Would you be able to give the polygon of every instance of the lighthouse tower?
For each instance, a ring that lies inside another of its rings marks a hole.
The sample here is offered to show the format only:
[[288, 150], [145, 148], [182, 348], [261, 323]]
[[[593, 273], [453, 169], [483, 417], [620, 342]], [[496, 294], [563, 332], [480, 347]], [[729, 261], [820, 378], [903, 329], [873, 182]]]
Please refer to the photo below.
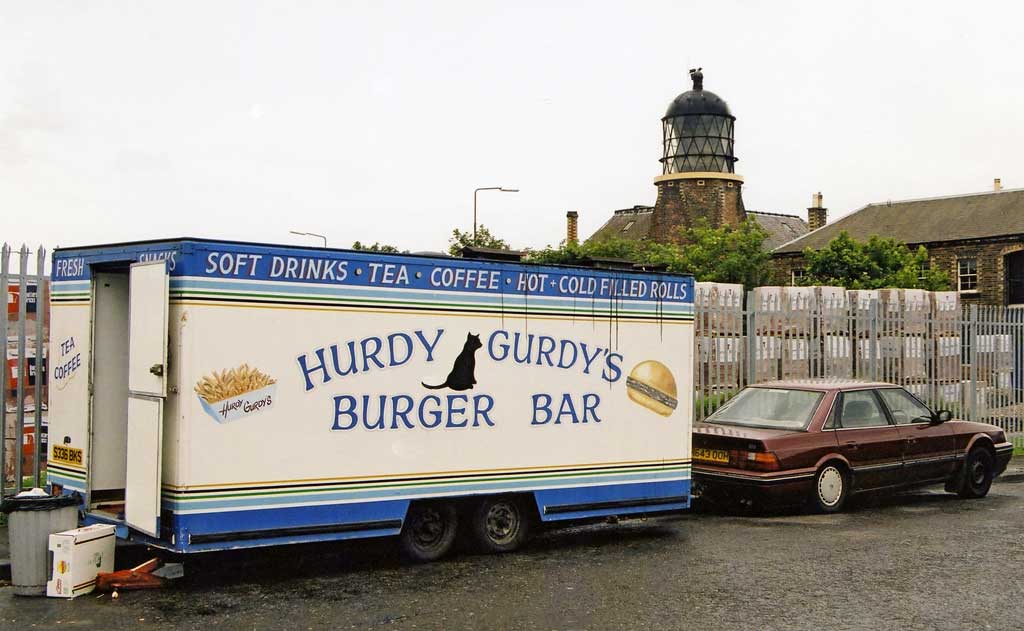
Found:
[[657, 193], [649, 238], [659, 242], [678, 242], [682, 239], [681, 228], [690, 227], [700, 218], [705, 218], [711, 226], [737, 225], [747, 218], [740, 191], [744, 179], [735, 173], [734, 136], [735, 119], [724, 100], [704, 88], [701, 68], [689, 71], [694, 86], [674, 99], [663, 118], [663, 141], [662, 174], [654, 179]]

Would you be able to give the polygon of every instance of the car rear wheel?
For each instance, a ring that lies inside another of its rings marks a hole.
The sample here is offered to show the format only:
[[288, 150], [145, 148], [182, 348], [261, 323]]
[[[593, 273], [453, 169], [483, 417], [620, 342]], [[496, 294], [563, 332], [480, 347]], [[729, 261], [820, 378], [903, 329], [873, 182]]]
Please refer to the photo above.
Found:
[[969, 452], [964, 465], [961, 482], [957, 493], [964, 498], [981, 498], [987, 495], [993, 481], [993, 458], [991, 453], [983, 447], [976, 447]]
[[482, 552], [489, 553], [509, 552], [518, 548], [525, 542], [529, 534], [532, 518], [520, 498], [508, 496], [483, 497], [474, 507], [471, 516], [469, 533], [476, 549]]
[[400, 536], [401, 551], [406, 558], [414, 562], [427, 562], [439, 559], [450, 551], [455, 540], [458, 524], [457, 511], [450, 502], [417, 502], [410, 505]]
[[849, 479], [842, 467], [836, 463], [830, 462], [821, 467], [816, 474], [812, 491], [812, 503], [819, 512], [826, 513], [835, 513], [842, 509], [849, 492]]

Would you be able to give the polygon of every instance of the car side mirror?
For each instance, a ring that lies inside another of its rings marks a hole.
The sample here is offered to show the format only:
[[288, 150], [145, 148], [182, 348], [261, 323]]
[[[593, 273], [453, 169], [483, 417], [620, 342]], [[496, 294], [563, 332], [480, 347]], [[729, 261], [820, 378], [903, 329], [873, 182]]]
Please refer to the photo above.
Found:
[[932, 419], [932, 423], [938, 424], [946, 422], [952, 419], [952, 413], [947, 410], [942, 410], [933, 414]]

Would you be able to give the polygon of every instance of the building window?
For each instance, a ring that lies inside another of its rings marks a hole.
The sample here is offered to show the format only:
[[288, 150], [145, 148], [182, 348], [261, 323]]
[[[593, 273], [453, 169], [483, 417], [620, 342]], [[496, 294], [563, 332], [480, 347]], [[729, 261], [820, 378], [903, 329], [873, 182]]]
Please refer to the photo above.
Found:
[[924, 283], [930, 270], [930, 266], [931, 264], [930, 259], [925, 259], [920, 266], [918, 270], [918, 280]]
[[978, 278], [977, 267], [977, 260], [973, 258], [965, 258], [963, 259], [958, 259], [958, 287], [959, 291], [977, 291]]
[[622, 230], [622, 232], [626, 232], [627, 231], [635, 224], [635, 220], [629, 220]]
[[705, 186], [705, 181], [701, 179], [698, 179], [697, 182], [697, 186]]
[[791, 273], [791, 286], [798, 286], [806, 274], [806, 270], [802, 268], [793, 269]]
[[727, 183], [727, 187], [729, 188], [733, 188], [734, 187], [734, 183], [730, 181], [730, 182]]

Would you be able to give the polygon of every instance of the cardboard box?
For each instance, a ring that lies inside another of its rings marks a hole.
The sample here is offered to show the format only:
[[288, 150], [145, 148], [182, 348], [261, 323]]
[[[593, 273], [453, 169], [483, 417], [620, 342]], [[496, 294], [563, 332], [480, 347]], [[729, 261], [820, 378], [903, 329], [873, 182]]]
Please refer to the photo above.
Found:
[[926, 339], [921, 336], [909, 336], [902, 338], [902, 379], [923, 379], [927, 377], [927, 366]]
[[907, 391], [914, 395], [919, 399], [923, 401], [927, 401], [929, 397], [929, 385], [925, 383], [910, 383], [903, 386]]
[[[884, 336], [875, 341], [874, 348], [871, 347], [870, 340], [858, 339], [856, 347], [858, 359], [868, 360], [869, 358], [880, 359], [894, 360], [899, 358], [901, 354], [901, 338], [893, 336]], [[872, 356], [872, 349], [874, 352]]]
[[912, 334], [923, 334], [927, 332], [928, 323], [932, 316], [931, 300], [928, 291], [921, 289], [901, 289], [901, 307], [903, 315], [904, 332]]
[[762, 286], [753, 289], [754, 303], [754, 307], [758, 313], [769, 312], [771, 313], [783, 311], [783, 292], [784, 288], [780, 286]]
[[816, 308], [816, 303], [817, 287], [785, 287], [783, 293], [786, 308], [791, 312], [812, 311]]
[[938, 381], [960, 381], [962, 373], [962, 339], [958, 336], [944, 336], [934, 339], [933, 378]]
[[694, 292], [694, 308], [697, 321], [698, 331], [708, 333], [742, 334], [744, 326], [743, 310], [744, 294], [744, 287], [740, 284], [705, 282], [696, 282]]
[[758, 381], [772, 380], [779, 377], [780, 363], [782, 355], [783, 338], [765, 335], [758, 335], [755, 340], [754, 350], [755, 372]]
[[695, 282], [694, 301], [695, 307], [702, 306], [714, 306], [738, 311], [742, 309], [745, 292], [742, 284], [707, 282]]
[[755, 320], [757, 331], [775, 334], [806, 334], [810, 332], [814, 318], [816, 303], [814, 287], [793, 287], [767, 286], [754, 288], [754, 300], [756, 312]]
[[846, 293], [850, 311], [852, 333], [860, 337], [866, 337], [870, 334], [871, 326], [870, 317], [872, 304], [876, 305], [876, 311], [880, 311], [879, 294], [878, 290], [848, 290]]
[[959, 297], [959, 292], [953, 291], [938, 291], [929, 293], [932, 314], [937, 323], [941, 323], [945, 326], [950, 327], [953, 323], [961, 318], [961, 305]]
[[986, 381], [995, 388], [1002, 390], [1010, 390], [1013, 386], [1013, 375], [1012, 371], [1006, 370], [993, 372], [986, 376]]
[[808, 339], [787, 339], [783, 341], [782, 379], [800, 379], [810, 377], [809, 348]]
[[702, 337], [697, 340], [697, 352], [700, 359], [700, 384], [705, 390], [712, 389], [730, 389], [735, 390], [738, 386], [741, 367], [740, 360], [744, 351], [744, 338], [736, 336], [725, 336], [721, 337]]
[[847, 290], [847, 299], [852, 309], [856, 311], [861, 311], [865, 312], [869, 311], [871, 304], [879, 302], [879, 290]]
[[841, 287], [817, 286], [813, 288], [815, 292], [815, 301], [820, 313], [820, 323], [822, 331], [828, 333], [848, 333], [850, 329], [849, 306], [846, 290]]
[[824, 374], [829, 377], [844, 378], [853, 378], [853, 350], [850, 337], [843, 335], [825, 335], [822, 339], [822, 350]]
[[958, 381], [954, 383], [942, 384], [938, 386], [939, 401], [938, 408], [947, 408], [958, 405], [962, 402], [961, 398], [964, 391], [964, 387], [963, 382]]
[[1009, 334], [989, 334], [987, 335], [977, 335], [976, 340], [976, 354], [979, 370], [983, 372], [998, 371], [1007, 371], [1012, 369], [1014, 364], [1013, 349], [1013, 336]]
[[114, 565], [115, 526], [105, 524], [97, 524], [50, 535], [48, 547], [53, 556], [52, 579], [47, 582], [47, 596], [69, 598], [92, 592], [95, 588], [97, 574], [101, 572], [112, 572]]
[[902, 311], [903, 301], [902, 290], [895, 288], [883, 289], [878, 290], [878, 296], [881, 312], [888, 314], [897, 314]]

